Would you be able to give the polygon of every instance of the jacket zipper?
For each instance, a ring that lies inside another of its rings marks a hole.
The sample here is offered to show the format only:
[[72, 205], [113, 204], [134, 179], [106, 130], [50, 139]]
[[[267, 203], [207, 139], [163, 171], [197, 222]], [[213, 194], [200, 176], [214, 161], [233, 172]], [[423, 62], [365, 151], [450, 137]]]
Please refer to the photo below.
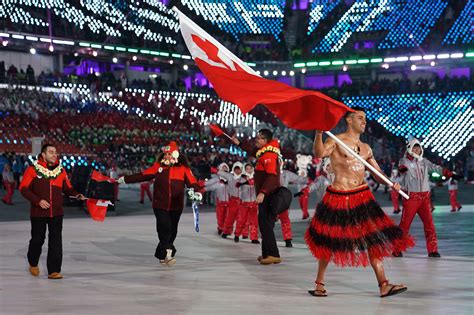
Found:
[[52, 183], [50, 179], [49, 183], [50, 185], [49, 189], [50, 187], [50, 216], [52, 219], [52, 210], [53, 206], [52, 199]]
[[170, 209], [171, 203], [171, 167], [169, 168], [168, 181], [168, 196], [169, 194], [168, 202], [168, 206], [167, 211], [171, 210]]

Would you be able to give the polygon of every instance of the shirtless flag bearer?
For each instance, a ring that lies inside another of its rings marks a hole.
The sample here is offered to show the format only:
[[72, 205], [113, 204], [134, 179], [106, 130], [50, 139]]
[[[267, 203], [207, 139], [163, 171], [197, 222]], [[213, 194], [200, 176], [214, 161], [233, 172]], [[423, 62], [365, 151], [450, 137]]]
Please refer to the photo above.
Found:
[[[386, 277], [382, 261], [385, 257], [389, 257], [393, 251], [401, 252], [414, 245], [412, 238], [405, 234], [384, 212], [375, 200], [373, 195], [364, 180], [365, 165], [343, 147], [344, 143], [372, 167], [381, 172], [370, 147], [365, 143], [361, 142], [360, 135], [364, 132], [366, 125], [366, 115], [362, 108], [354, 108], [356, 112], [348, 112], [344, 118], [347, 124], [347, 131], [337, 136], [337, 140], [330, 138], [323, 144], [321, 131], [317, 131], [314, 142], [314, 155], [319, 158], [330, 157], [332, 167], [335, 177], [333, 183], [327, 189], [322, 201], [318, 206], [310, 225], [305, 235], [306, 242], [311, 252], [320, 261], [314, 290], [308, 291], [312, 295], [320, 297], [327, 296], [324, 286], [324, 278], [326, 269], [330, 261], [339, 266], [366, 266], [371, 265], [375, 273], [379, 286], [381, 298], [407, 291], [407, 286], [390, 284]], [[400, 190], [400, 184], [394, 184], [393, 189]], [[374, 173], [375, 179], [382, 183], [382, 179]]]

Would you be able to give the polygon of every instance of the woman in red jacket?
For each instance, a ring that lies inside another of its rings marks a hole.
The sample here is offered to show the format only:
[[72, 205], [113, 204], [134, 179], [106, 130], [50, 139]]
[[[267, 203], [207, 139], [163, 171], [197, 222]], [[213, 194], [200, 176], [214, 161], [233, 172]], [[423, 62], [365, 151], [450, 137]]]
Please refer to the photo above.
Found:
[[[184, 155], [180, 155], [176, 142], [172, 141], [163, 148], [155, 163], [149, 168], [139, 173], [122, 177], [117, 181], [120, 183], [133, 183], [147, 181], [154, 179], [153, 199], [152, 203], [154, 212], [156, 219], [156, 226], [159, 242], [155, 252], [155, 257], [159, 259], [161, 263], [171, 266], [176, 263], [175, 255], [176, 249], [173, 244], [177, 234], [177, 228], [184, 206], [185, 186], [198, 190], [199, 187], [195, 178], [190, 169], [188, 161]], [[200, 193], [190, 190], [188, 196], [193, 200], [199, 200], [203, 198]]]

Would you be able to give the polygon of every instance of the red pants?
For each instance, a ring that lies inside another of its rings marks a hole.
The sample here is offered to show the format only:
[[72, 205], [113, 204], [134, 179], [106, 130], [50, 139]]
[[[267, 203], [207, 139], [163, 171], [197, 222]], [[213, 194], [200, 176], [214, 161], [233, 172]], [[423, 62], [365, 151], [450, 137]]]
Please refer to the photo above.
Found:
[[225, 201], [217, 201], [216, 208], [216, 212], [217, 224], [218, 230], [220, 230], [222, 231], [224, 227], [224, 225], [228, 211], [229, 206], [229, 202]]
[[287, 210], [278, 215], [277, 218], [278, 219], [280, 220], [283, 238], [286, 242], [286, 240], [290, 240], [292, 239], [292, 235], [291, 222], [289, 216], [289, 211]]
[[301, 209], [302, 209], [303, 215], [304, 218], [309, 217], [308, 207], [309, 193], [310, 192], [306, 192], [299, 196], [299, 201]]
[[150, 201], [152, 201], [152, 195], [150, 189], [150, 185], [149, 183], [145, 183], [140, 185], [140, 202], [142, 202], [144, 201], [144, 197], [145, 193], [146, 193]]
[[235, 233], [236, 236], [243, 236], [247, 237], [249, 234], [249, 227], [250, 229], [250, 240], [258, 240], [258, 205], [254, 202], [242, 202], [240, 205], [238, 218], [237, 219], [237, 225]]
[[437, 252], [437, 238], [431, 210], [430, 192], [425, 192], [413, 193], [413, 192], [409, 194], [410, 200], [403, 200], [403, 210], [400, 225], [399, 225], [403, 232], [407, 234], [414, 218], [417, 213], [420, 217], [423, 223], [424, 230], [426, 241], [426, 245], [428, 253]]
[[239, 198], [235, 197], [230, 197], [229, 202], [228, 212], [224, 222], [223, 233], [228, 235], [232, 234], [233, 228], [239, 212], [240, 200]]
[[393, 210], [399, 210], [399, 195], [398, 191], [394, 190], [392, 190], [390, 194], [391, 194], [391, 198], [393, 206]]
[[15, 186], [15, 182], [2, 181], [6, 189], [6, 194], [2, 199], [5, 203], [10, 204], [12, 204], [12, 197], [14, 192]]
[[457, 190], [449, 190], [450, 199], [451, 207], [452, 209], [456, 209], [456, 210], [461, 207], [461, 204], [458, 202], [457, 197]]

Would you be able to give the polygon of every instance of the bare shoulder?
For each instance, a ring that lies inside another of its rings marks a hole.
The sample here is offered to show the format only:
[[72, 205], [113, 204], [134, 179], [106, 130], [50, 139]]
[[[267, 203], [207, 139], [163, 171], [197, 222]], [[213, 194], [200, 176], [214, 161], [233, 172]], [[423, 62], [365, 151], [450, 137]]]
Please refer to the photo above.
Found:
[[362, 142], [361, 141], [361, 145], [362, 145], [364, 149], [363, 150], [368, 153], [368, 158], [373, 158], [374, 156], [373, 157], [373, 152], [371, 147], [368, 143]]

